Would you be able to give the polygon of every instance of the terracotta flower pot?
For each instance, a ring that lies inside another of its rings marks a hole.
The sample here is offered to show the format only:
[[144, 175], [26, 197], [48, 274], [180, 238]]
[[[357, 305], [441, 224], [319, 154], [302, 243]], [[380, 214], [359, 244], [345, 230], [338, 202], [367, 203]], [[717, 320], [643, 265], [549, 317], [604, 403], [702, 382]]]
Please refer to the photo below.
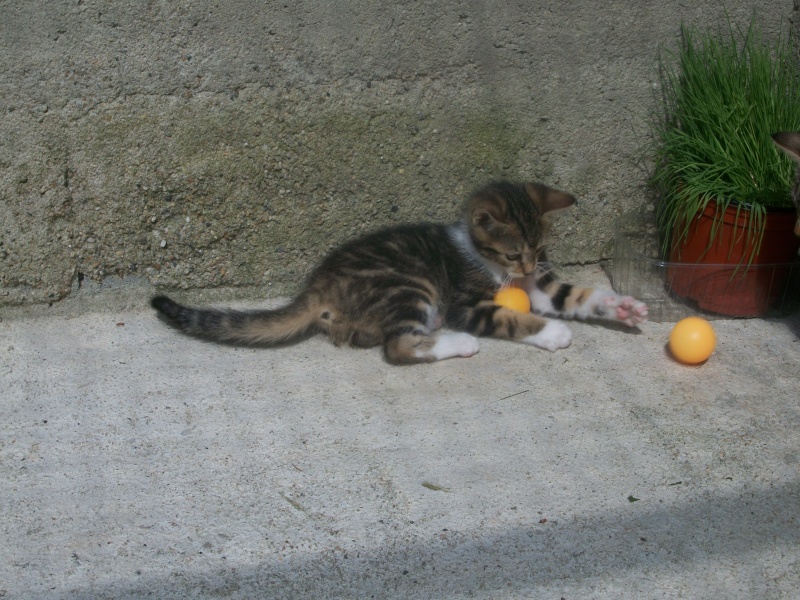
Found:
[[717, 217], [717, 205], [712, 201], [691, 223], [687, 240], [672, 245], [667, 276], [672, 291], [682, 297], [695, 300], [701, 309], [727, 316], [756, 316], [764, 314], [779, 299], [785, 288], [800, 246], [800, 240], [793, 233], [796, 217], [794, 210], [768, 210], [760, 252], [747, 267], [756, 236], [749, 211], [743, 208], [737, 213], [736, 206], [727, 207], [714, 241], [710, 244], [712, 228]]

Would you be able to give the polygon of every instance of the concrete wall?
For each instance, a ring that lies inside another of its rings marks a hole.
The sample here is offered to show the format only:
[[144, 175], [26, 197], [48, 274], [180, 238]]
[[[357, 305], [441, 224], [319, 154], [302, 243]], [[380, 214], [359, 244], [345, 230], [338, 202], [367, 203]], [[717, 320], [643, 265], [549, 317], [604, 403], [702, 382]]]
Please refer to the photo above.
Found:
[[[550, 253], [561, 262], [588, 262], [607, 257], [613, 219], [650, 202], [641, 161], [653, 99], [657, 48], [674, 44], [681, 21], [710, 26], [724, 21], [724, 9], [717, 0], [522, 1], [444, 2], [433, 0], [386, 2], [351, 0], [258, 2], [254, 0], [195, 1], [7, 0], [0, 3], [0, 305], [54, 301], [83, 286], [118, 278], [172, 288], [238, 287], [242, 296], [264, 286], [268, 295], [289, 294], [321, 255], [344, 238], [385, 224], [421, 220], [453, 220], [466, 193], [490, 178], [534, 178], [577, 194], [580, 203], [571, 214], [559, 218]], [[786, 27], [795, 10], [791, 0], [728, 0], [731, 19], [745, 24], [755, 8], [767, 34]]]

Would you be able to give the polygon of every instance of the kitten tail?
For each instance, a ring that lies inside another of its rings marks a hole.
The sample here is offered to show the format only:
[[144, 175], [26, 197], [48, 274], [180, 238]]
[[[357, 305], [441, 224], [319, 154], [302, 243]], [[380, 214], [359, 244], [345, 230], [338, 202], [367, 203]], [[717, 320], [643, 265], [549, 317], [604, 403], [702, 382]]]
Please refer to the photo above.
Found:
[[198, 309], [184, 306], [175, 302], [166, 296], [157, 296], [151, 299], [151, 306], [158, 311], [162, 319], [172, 326], [189, 335], [209, 340], [234, 344], [263, 345], [272, 345], [291, 341], [302, 336], [315, 326], [317, 319], [299, 297], [288, 305], [274, 310], [262, 310], [242, 311], [223, 309]]

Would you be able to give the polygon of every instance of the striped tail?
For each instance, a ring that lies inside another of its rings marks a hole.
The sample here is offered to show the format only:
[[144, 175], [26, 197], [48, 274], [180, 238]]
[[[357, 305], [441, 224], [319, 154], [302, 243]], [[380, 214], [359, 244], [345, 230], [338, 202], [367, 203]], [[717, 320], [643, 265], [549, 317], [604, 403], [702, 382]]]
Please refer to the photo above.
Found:
[[261, 310], [243, 311], [223, 309], [199, 309], [183, 306], [164, 296], [157, 296], [151, 299], [151, 306], [156, 309], [167, 323], [189, 335], [213, 341], [235, 344], [254, 345], [271, 345], [285, 343], [301, 337], [316, 326], [316, 317], [299, 298], [284, 307], [273, 310]]

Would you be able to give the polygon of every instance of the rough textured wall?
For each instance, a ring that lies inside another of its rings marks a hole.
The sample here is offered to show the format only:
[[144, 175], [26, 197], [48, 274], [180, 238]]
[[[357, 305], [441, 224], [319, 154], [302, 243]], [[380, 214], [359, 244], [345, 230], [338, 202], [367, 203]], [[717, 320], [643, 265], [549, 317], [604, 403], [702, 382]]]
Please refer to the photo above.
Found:
[[[724, 19], [724, 8], [715, 1], [508, 2], [504, 0], [477, 2], [331, 0], [327, 2], [193, 1], [3, 0], [0, 9], [0, 304], [52, 301], [89, 282], [112, 277], [145, 279], [162, 287], [268, 286], [273, 295], [293, 292], [305, 272], [329, 248], [346, 237], [390, 223], [420, 220], [453, 220], [466, 193], [490, 178], [536, 179], [577, 194], [580, 203], [573, 212], [559, 218], [550, 253], [561, 262], [593, 262], [605, 256], [614, 217], [649, 202], [640, 160], [653, 98], [658, 46], [674, 44], [680, 22], [715, 25]], [[776, 32], [793, 13], [792, 0], [729, 1], [728, 12], [735, 21], [746, 23], [755, 7], [767, 33]]]

